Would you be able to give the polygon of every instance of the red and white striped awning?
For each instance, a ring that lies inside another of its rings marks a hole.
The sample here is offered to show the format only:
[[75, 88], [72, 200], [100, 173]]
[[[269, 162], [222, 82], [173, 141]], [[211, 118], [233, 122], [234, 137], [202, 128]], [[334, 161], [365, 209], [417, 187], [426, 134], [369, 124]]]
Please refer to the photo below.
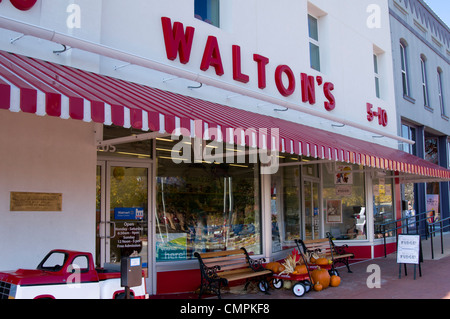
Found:
[[[271, 117], [150, 87], [19, 55], [0, 51], [0, 109], [8, 109], [14, 112], [32, 113], [70, 119], [136, 128], [145, 131], [156, 131], [171, 134], [176, 130], [207, 139], [204, 132], [214, 132], [216, 128], [224, 141], [271, 149], [276, 148], [281, 152], [341, 162], [360, 164], [365, 166], [446, 180], [450, 180], [450, 171], [419, 158], [401, 151], [284, 120]], [[278, 128], [279, 134], [271, 135], [271, 128]], [[246, 132], [242, 134], [230, 134], [231, 130]]]

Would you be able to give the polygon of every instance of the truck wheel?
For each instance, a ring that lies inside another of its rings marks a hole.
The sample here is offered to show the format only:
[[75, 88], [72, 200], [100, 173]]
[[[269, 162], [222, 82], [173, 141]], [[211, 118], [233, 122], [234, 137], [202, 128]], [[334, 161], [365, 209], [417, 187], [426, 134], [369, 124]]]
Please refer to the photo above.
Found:
[[[126, 294], [122, 292], [122, 293], [117, 294], [115, 297], [115, 299], [126, 299]], [[130, 299], [134, 299], [134, 295], [132, 294], [130, 294]]]

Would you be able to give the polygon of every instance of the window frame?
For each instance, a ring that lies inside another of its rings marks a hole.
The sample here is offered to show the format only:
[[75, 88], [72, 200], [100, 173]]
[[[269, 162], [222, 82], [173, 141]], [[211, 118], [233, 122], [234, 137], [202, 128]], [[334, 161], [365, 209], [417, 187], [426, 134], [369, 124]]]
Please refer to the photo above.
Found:
[[[416, 141], [417, 135], [417, 131], [416, 127], [411, 125], [407, 123], [401, 123], [401, 136], [410, 140], [415, 141]], [[417, 155], [416, 144], [411, 145], [411, 144], [404, 143], [402, 146], [402, 150], [408, 153], [413, 155]], [[408, 135], [404, 134], [404, 128], [408, 129], [407, 130], [407, 134]], [[408, 148], [407, 150], [405, 149]]]
[[379, 61], [378, 56], [375, 52], [373, 55], [374, 69], [375, 87], [375, 94], [377, 98], [381, 98], [381, 77], [379, 71]]
[[421, 70], [422, 92], [423, 94], [424, 106], [430, 108], [430, 103], [428, 91], [428, 86], [427, 71], [427, 67], [426, 63], [427, 61], [426, 56], [422, 55], [420, 56]]
[[403, 96], [405, 96], [409, 97], [410, 95], [409, 79], [408, 64], [407, 44], [405, 42], [401, 41], [400, 42], [400, 60], [401, 64], [402, 82], [402, 86]]
[[[220, 0], [194, 0], [194, 17], [209, 24], [218, 28], [220, 28]], [[204, 11], [207, 17], [204, 17], [199, 13]]]
[[447, 117], [447, 115], [445, 111], [444, 89], [443, 84], [443, 77], [442, 75], [443, 73], [442, 69], [438, 68], [437, 70], [438, 90], [438, 96], [441, 112], [441, 116], [446, 117]]
[[[319, 72], [321, 72], [321, 62], [320, 47], [319, 26], [319, 18], [310, 13], [308, 13], [308, 33], [309, 45], [310, 63], [310, 67], [315, 70]], [[313, 64], [313, 59], [312, 50], [313, 46], [317, 48], [318, 55], [317, 59], [318, 63], [318, 65]], [[312, 30], [317, 34], [317, 39], [316, 39], [310, 35], [312, 34], [310, 19], [314, 19], [315, 20], [316, 30]]]

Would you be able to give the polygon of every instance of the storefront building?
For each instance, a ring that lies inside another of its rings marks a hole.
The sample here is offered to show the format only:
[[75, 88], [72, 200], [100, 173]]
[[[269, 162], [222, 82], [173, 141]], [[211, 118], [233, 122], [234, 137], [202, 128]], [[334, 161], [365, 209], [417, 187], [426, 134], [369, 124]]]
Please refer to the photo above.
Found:
[[[403, 145], [403, 150], [446, 168], [450, 167], [450, 128], [449, 107], [450, 93], [447, 88], [450, 78], [450, 34], [449, 29], [429, 7], [422, 1], [401, 1], [391, 0], [390, 5], [390, 18], [394, 64], [394, 72], [396, 96], [398, 129], [399, 135], [412, 139], [416, 142], [414, 146]], [[449, 217], [450, 206], [448, 182], [432, 182], [415, 184], [413, 179], [410, 183], [405, 183], [403, 192], [406, 200], [409, 204], [409, 210], [413, 212], [435, 211], [435, 219], [443, 219]]]
[[[98, 266], [119, 262], [123, 255], [138, 254], [148, 272], [147, 287], [150, 294], [192, 291], [198, 287], [200, 277], [194, 252], [242, 248], [269, 260], [282, 259], [294, 246], [294, 239], [324, 238], [328, 232], [340, 243], [348, 244], [357, 261], [384, 254], [381, 225], [402, 216], [402, 185], [413, 178], [441, 182], [450, 180], [449, 170], [397, 149], [400, 142], [412, 146], [411, 138], [398, 136], [398, 128], [390, 28], [379, 23], [390, 20], [386, 1], [350, 0], [344, 4], [327, 1], [232, 1], [138, 0], [131, 5], [124, 1], [10, 1], [0, 2], [0, 146], [0, 231], [4, 237], [0, 269], [33, 268], [47, 251], [56, 248], [92, 251]], [[388, 252], [395, 250], [395, 236], [388, 239]]]

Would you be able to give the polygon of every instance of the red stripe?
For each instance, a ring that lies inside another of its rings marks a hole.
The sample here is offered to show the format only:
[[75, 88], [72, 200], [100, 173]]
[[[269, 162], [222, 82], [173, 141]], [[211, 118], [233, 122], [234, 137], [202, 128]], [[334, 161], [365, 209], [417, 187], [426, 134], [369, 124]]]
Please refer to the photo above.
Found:
[[0, 79], [0, 109], [8, 109], [10, 108], [11, 98], [11, 90], [10, 85]]
[[[7, 59], [2, 55], [0, 55], [0, 63], [7, 69], [20, 77], [35, 87], [46, 95], [46, 113], [51, 116], [60, 116], [61, 112], [61, 98], [60, 94], [47, 85], [45, 83], [29, 73], [25, 70], [14, 65]], [[10, 58], [14, 63], [17, 59], [14, 55], [11, 55]]]
[[111, 105], [111, 120], [113, 124], [119, 126], [123, 126], [124, 124], [124, 107], [120, 105]]
[[130, 111], [130, 116], [131, 126], [136, 129], [142, 129], [143, 125], [143, 117], [142, 110], [132, 109]]

